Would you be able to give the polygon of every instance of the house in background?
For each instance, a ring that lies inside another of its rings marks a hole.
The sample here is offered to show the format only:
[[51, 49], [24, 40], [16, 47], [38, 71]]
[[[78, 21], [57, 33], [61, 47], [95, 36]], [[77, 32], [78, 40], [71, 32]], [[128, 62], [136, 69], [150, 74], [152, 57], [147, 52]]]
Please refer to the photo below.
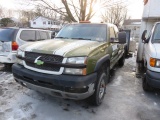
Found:
[[139, 38], [141, 23], [141, 19], [128, 19], [124, 21], [122, 29], [127, 30], [131, 30], [130, 37], [133, 38]]
[[62, 27], [61, 26], [60, 22], [53, 20], [53, 19], [41, 16], [39, 16], [34, 19], [30, 21], [30, 26], [31, 28], [35, 28], [39, 29], [39, 28], [43, 29], [58, 30]]

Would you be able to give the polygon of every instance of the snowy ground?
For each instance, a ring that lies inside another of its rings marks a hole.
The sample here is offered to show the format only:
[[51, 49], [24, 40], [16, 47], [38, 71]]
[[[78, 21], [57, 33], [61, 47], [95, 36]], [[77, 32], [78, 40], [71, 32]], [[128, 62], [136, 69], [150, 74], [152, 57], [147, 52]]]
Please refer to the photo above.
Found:
[[86, 101], [80, 101], [66, 100], [42, 94], [28, 89], [21, 86], [14, 81], [13, 77], [11, 72], [2, 70], [0, 72], [0, 120], [160, 120], [160, 91], [157, 90], [151, 93], [145, 93], [142, 89], [141, 84], [141, 79], [137, 79], [135, 76], [135, 57], [126, 59], [125, 66], [121, 68], [117, 68], [117, 69], [113, 74], [112, 81], [108, 84], [106, 94], [103, 102], [101, 106], [97, 107], [91, 106], [86, 103]]

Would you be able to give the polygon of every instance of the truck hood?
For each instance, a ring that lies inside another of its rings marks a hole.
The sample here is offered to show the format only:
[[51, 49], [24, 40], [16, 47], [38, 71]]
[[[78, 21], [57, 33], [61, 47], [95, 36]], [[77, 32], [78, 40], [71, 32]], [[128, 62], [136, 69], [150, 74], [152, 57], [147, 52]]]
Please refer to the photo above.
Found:
[[154, 43], [154, 47], [156, 52], [156, 58], [160, 58], [160, 43]]
[[48, 40], [39, 42], [31, 43], [33, 44], [28, 44], [24, 45], [21, 47], [19, 48], [25, 51], [36, 52], [40, 53], [51, 54], [58, 55], [66, 57], [77, 56], [87, 56], [91, 51], [100, 46], [104, 43], [102, 42], [93, 41], [85, 40], [71, 40], [65, 39], [67, 40], [61, 39], [62, 40], [58, 39], [59, 40], [53, 39], [55, 40]]

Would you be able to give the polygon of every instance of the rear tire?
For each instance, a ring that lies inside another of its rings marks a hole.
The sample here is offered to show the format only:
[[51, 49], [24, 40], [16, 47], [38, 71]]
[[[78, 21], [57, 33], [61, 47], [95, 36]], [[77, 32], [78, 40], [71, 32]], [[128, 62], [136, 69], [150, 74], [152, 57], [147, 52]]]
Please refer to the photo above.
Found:
[[108, 73], [106, 76], [106, 71], [104, 70], [102, 70], [98, 72], [97, 82], [95, 84], [95, 91], [93, 95], [88, 98], [88, 102], [94, 105], [99, 106], [102, 102], [104, 98], [106, 90], [106, 86], [109, 80], [106, 79], [110, 77]]
[[123, 56], [119, 59], [118, 63], [121, 68], [124, 64], [125, 60], [125, 54], [123, 54]]
[[153, 91], [153, 87], [151, 87], [148, 83], [146, 79], [146, 74], [144, 74], [142, 78], [142, 87], [144, 91], [149, 92]]
[[124, 51], [125, 49], [125, 57], [128, 57], [128, 43], [127, 46], [126, 45]]

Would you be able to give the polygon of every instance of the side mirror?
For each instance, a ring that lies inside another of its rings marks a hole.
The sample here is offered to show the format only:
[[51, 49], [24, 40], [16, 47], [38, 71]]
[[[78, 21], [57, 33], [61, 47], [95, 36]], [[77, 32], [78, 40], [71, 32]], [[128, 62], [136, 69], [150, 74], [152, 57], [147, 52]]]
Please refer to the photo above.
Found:
[[119, 31], [118, 36], [119, 43], [123, 44], [126, 43], [127, 39], [126, 32], [120, 32]]
[[147, 43], [147, 37], [146, 39], [147, 31], [148, 30], [144, 30], [142, 34], [141, 38], [144, 43]]

